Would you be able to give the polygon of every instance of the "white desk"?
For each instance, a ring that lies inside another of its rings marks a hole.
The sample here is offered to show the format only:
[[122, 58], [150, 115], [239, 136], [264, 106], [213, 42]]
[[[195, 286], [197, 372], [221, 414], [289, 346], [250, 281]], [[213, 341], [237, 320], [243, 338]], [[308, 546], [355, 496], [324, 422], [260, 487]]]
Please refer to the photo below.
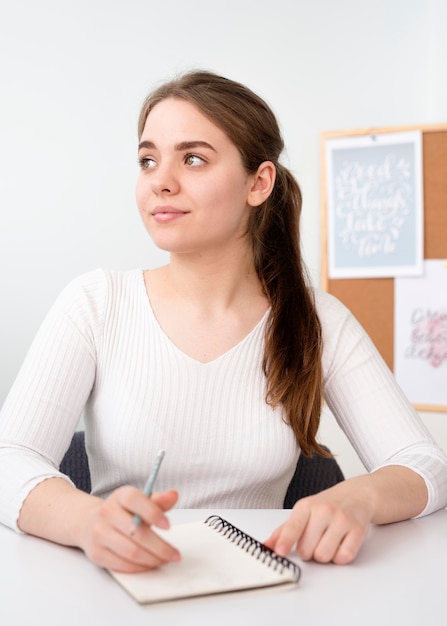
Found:
[[[141, 606], [131, 599], [107, 573], [93, 564], [78, 550], [59, 546], [30, 536], [21, 536], [0, 525], [0, 622], [6, 626], [24, 626], [39, 623], [49, 626], [137, 626], [142, 625], [165, 626], [241, 626], [293, 625], [312, 626], [402, 626], [447, 623], [447, 509], [425, 518], [381, 527], [373, 527], [356, 561], [348, 566], [323, 565], [312, 562], [302, 564], [302, 578], [295, 590], [279, 590], [202, 598], [156, 605]], [[201, 520], [211, 513], [217, 513], [262, 541], [288, 515], [286, 510], [217, 510], [209, 511], [179, 510], [171, 513], [171, 522]]]

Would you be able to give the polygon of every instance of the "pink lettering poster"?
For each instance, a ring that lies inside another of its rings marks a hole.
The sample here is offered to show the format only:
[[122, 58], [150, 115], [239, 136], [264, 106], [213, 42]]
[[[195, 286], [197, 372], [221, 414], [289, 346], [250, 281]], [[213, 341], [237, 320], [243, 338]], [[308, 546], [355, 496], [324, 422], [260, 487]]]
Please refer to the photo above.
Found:
[[447, 260], [425, 260], [424, 265], [424, 274], [420, 277], [395, 278], [394, 351], [394, 368], [396, 379], [409, 399], [413, 404], [447, 409]]

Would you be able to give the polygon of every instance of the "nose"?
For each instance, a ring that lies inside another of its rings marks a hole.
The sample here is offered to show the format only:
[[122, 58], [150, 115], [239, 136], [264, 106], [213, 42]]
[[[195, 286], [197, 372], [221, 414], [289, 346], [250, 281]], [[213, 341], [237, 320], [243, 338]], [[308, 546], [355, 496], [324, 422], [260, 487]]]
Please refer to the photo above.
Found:
[[178, 179], [173, 168], [168, 162], [164, 164], [159, 164], [151, 177], [152, 189], [157, 195], [165, 193], [168, 194], [173, 194], [178, 193], [179, 185]]

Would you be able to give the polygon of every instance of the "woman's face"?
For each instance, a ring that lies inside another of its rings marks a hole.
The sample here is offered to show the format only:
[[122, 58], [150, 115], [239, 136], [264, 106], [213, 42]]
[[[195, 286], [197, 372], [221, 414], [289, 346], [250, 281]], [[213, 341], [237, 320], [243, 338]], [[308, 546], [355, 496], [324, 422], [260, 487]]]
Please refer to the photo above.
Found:
[[138, 154], [141, 168], [136, 189], [137, 204], [145, 226], [157, 246], [172, 253], [202, 253], [206, 251], [221, 252], [230, 246], [240, 246], [245, 237], [249, 213], [252, 209], [250, 205], [259, 204], [252, 192], [257, 175], [247, 174], [243, 166], [240, 153], [224, 132], [207, 118], [191, 103], [179, 99], [169, 98], [157, 104], [149, 114], [141, 137]]

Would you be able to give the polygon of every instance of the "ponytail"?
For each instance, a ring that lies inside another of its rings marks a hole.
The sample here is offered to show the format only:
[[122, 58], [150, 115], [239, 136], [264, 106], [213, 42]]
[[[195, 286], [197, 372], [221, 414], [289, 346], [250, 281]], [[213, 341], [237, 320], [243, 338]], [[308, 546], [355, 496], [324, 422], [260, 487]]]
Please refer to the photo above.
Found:
[[271, 306], [266, 329], [263, 368], [266, 378], [266, 402], [274, 407], [281, 405], [303, 453], [308, 456], [314, 451], [327, 456], [316, 440], [322, 404], [322, 370], [321, 359], [322, 345], [321, 330], [299, 245], [299, 223], [302, 201], [300, 188], [288, 169], [278, 163], [274, 190], [266, 202], [253, 212], [249, 228], [252, 237], [255, 267]]

